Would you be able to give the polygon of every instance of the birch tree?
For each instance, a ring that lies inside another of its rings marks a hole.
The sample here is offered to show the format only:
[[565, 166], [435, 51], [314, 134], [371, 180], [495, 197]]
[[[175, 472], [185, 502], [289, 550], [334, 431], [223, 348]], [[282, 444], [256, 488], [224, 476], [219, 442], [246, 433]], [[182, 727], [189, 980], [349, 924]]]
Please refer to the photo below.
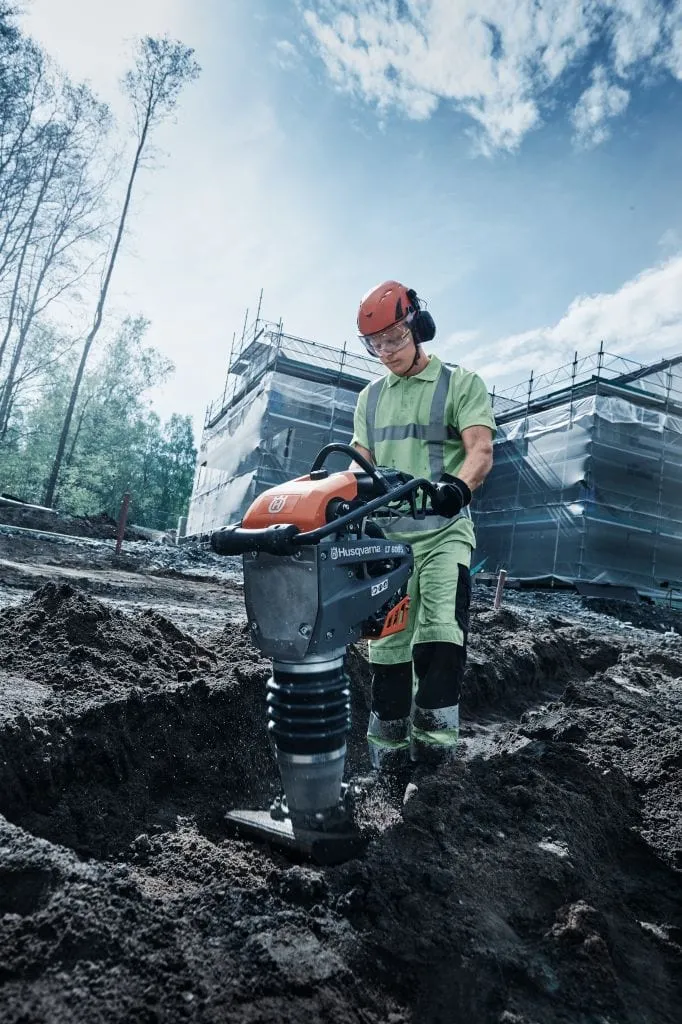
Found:
[[135, 148], [117, 226], [104, 270], [92, 324], [87, 334], [73, 384], [54, 459], [44, 495], [44, 504], [52, 506], [65, 453], [74, 412], [89, 355], [102, 323], [112, 278], [125, 230], [135, 183], [147, 148], [155, 130], [175, 109], [183, 87], [198, 76], [200, 69], [193, 56], [193, 50], [180, 42], [166, 38], [154, 38], [146, 36], [137, 45], [133, 66], [125, 75], [123, 86], [133, 111], [135, 128]]
[[93, 267], [96, 257], [93, 247], [102, 236], [107, 178], [98, 156], [103, 148], [110, 123], [108, 110], [83, 86], [75, 88], [67, 81], [61, 81], [60, 115], [51, 119], [50, 129], [43, 134], [41, 159], [35, 170], [31, 209], [21, 234], [13, 270], [13, 281], [0, 340], [0, 369], [6, 350], [9, 354], [9, 364], [0, 383], [0, 442], [5, 434], [19, 377], [19, 369], [36, 320], [56, 301], [66, 299]]

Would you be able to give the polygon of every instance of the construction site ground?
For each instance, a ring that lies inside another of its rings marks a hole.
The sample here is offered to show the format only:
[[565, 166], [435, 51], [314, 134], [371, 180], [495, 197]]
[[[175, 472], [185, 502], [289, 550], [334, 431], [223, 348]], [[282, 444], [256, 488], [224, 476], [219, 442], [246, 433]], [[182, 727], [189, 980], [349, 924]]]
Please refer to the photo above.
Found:
[[[189, 1022], [350, 1024], [679, 1024], [682, 995], [682, 615], [662, 609], [611, 603], [591, 605], [568, 591], [509, 591], [499, 613], [492, 610], [493, 589], [475, 586], [459, 760], [439, 775], [421, 777], [406, 793], [369, 785], [357, 808], [358, 824], [370, 842], [363, 857], [330, 868], [293, 860], [271, 848], [234, 837], [223, 816], [228, 808], [267, 807], [279, 786], [265, 725], [265, 684], [270, 666], [250, 644], [245, 626], [239, 565], [196, 546], [127, 541], [117, 557], [113, 540], [32, 532], [15, 519], [0, 530], [0, 1021], [4, 1024], [171, 1024]], [[349, 739], [348, 778], [368, 775], [364, 736], [368, 716], [369, 674], [362, 646], [349, 651], [353, 722]]]

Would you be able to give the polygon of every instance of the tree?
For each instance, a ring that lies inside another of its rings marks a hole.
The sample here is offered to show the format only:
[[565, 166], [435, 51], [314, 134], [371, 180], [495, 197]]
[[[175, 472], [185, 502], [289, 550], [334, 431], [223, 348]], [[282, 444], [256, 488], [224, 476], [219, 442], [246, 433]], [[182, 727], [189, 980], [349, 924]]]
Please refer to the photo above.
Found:
[[[142, 317], [127, 317], [103, 347], [95, 365], [89, 365], [84, 376], [60, 478], [58, 494], [59, 506], [70, 513], [83, 515], [105, 511], [116, 515], [123, 492], [131, 491], [135, 522], [164, 530], [175, 525], [179, 515], [184, 514], [191, 492], [196, 453], [190, 418], [174, 415], [164, 425], [150, 408], [148, 394], [164, 382], [173, 370], [172, 363], [144, 341], [149, 322]], [[53, 456], [52, 438], [56, 435], [68, 404], [76, 358], [68, 356], [46, 367], [41, 387], [27, 400], [22, 402], [7, 433], [0, 462], [0, 489], [30, 500], [39, 500]], [[46, 352], [64, 343], [57, 334], [47, 332], [43, 342]]]
[[135, 118], [136, 146], [117, 228], [105, 269], [92, 325], [86, 337], [59, 438], [57, 449], [45, 492], [44, 504], [52, 506], [80, 388], [91, 348], [100, 329], [112, 277], [125, 228], [135, 181], [150, 137], [156, 127], [174, 110], [183, 86], [197, 77], [200, 69], [193, 57], [193, 51], [179, 42], [164, 38], [156, 39], [146, 36], [138, 44], [134, 66], [125, 76], [124, 89], [131, 102]]
[[[164, 382], [173, 369], [173, 364], [143, 342], [149, 323], [142, 317], [126, 319], [117, 333], [107, 344], [96, 367], [85, 375], [74, 417], [74, 427], [61, 474], [58, 494], [60, 507], [76, 508], [80, 512], [115, 508], [125, 490], [133, 490], [140, 511], [145, 461], [151, 437], [156, 437], [158, 418], [148, 410], [146, 392]], [[145, 496], [144, 508], [153, 508], [157, 496], [149, 492]]]
[[21, 380], [18, 371], [35, 321], [56, 300], [64, 297], [87, 273], [94, 260], [84, 259], [89, 247], [101, 237], [103, 213], [103, 198], [106, 176], [94, 170], [110, 124], [108, 109], [94, 98], [86, 86], [74, 87], [67, 81], [61, 81], [59, 113], [54, 116], [49, 131], [43, 134], [39, 163], [35, 175], [35, 196], [18, 250], [14, 281], [6, 314], [5, 330], [0, 340], [0, 363], [8, 342], [14, 341], [4, 382], [0, 387], [0, 441], [5, 436], [16, 389]]

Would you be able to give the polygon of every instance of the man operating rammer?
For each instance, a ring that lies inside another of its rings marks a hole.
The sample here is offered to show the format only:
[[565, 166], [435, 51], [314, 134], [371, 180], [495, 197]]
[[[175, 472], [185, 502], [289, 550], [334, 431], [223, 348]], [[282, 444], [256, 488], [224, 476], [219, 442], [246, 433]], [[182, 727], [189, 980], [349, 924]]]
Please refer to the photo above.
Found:
[[352, 445], [374, 464], [432, 480], [437, 490], [425, 519], [400, 518], [383, 523], [384, 532], [413, 545], [414, 571], [409, 583], [410, 611], [406, 630], [369, 643], [372, 672], [372, 699], [367, 738], [372, 766], [384, 777], [402, 777], [411, 761], [433, 767], [452, 759], [458, 740], [460, 694], [465, 665], [471, 588], [469, 571], [475, 536], [469, 506], [473, 492], [484, 481], [492, 466], [495, 422], [487, 389], [478, 375], [461, 367], [447, 367], [436, 355], [427, 355], [422, 347], [436, 336], [435, 322], [414, 291], [395, 281], [387, 281], [369, 291], [361, 301], [358, 314], [358, 331], [367, 351], [387, 368], [387, 375], [366, 387], [357, 398]]

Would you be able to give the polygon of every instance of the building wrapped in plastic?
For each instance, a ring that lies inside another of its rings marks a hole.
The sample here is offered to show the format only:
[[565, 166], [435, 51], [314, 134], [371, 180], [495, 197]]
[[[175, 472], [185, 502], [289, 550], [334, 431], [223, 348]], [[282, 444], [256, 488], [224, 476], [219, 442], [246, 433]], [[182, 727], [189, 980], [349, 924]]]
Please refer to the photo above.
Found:
[[575, 362], [493, 398], [498, 430], [493, 471], [476, 495], [477, 562], [485, 561], [486, 572], [505, 568], [510, 576], [529, 581], [589, 581], [594, 583], [627, 585], [650, 592], [682, 584], [682, 356], [646, 367], [601, 352]]
[[[271, 324], [257, 318], [230, 357], [224, 393], [207, 411], [185, 533], [202, 536], [225, 525], [239, 521], [255, 496], [271, 486], [307, 473], [319, 449], [331, 441], [349, 442], [353, 429], [353, 413], [359, 391], [382, 371], [380, 364], [359, 352], [336, 348], [284, 334], [281, 324]], [[348, 457], [332, 456], [327, 463], [330, 469], [348, 468]]]
[[[491, 397], [498, 426], [493, 471], [475, 496], [474, 509], [478, 547], [473, 560], [491, 573], [505, 567], [510, 576], [530, 582], [583, 582], [626, 585], [645, 591], [682, 587], [682, 356], [647, 367], [602, 351], [571, 363]], [[271, 486], [307, 473], [318, 450], [331, 441], [350, 441], [356, 397], [366, 383], [384, 372], [379, 363], [356, 350], [349, 352], [285, 334], [279, 325], [256, 319], [230, 356], [224, 394], [207, 410], [186, 530], [188, 535], [202, 536], [240, 519], [256, 495]], [[330, 469], [346, 468], [347, 458], [329, 459]]]

